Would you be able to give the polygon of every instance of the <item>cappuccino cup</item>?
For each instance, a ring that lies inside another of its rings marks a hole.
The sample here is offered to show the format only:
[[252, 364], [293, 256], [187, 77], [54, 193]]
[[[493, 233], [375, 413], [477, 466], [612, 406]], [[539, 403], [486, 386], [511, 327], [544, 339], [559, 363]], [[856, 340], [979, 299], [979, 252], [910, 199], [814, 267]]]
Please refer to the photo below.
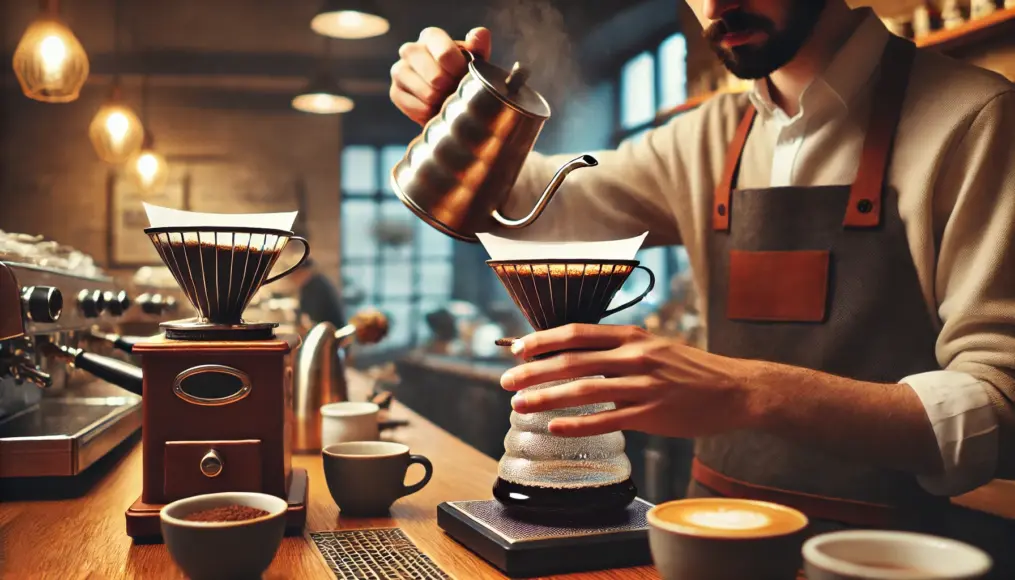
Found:
[[320, 411], [321, 415], [321, 436], [322, 448], [334, 444], [353, 441], [375, 441], [379, 439], [379, 429], [378, 422], [379, 406], [370, 402], [339, 402], [322, 406]]
[[725, 498], [694, 498], [658, 504], [648, 512], [650, 550], [653, 560], [662, 578], [668, 580], [794, 580], [800, 570], [803, 535], [809, 521], [804, 514], [791, 508], [767, 502]]
[[[424, 456], [410, 454], [407, 446], [399, 443], [378, 441], [336, 443], [323, 449], [323, 466], [328, 490], [344, 516], [376, 516], [386, 514], [396, 500], [419, 491], [425, 487], [432, 477], [433, 468], [431, 462]], [[409, 467], [414, 463], [422, 465], [425, 471], [423, 477], [415, 484], [405, 485], [404, 480]]]
[[985, 552], [964, 543], [934, 536], [907, 532], [863, 530], [849, 530], [818, 535], [804, 543], [803, 552], [807, 580], [973, 580], [983, 578], [992, 569], [992, 560]]

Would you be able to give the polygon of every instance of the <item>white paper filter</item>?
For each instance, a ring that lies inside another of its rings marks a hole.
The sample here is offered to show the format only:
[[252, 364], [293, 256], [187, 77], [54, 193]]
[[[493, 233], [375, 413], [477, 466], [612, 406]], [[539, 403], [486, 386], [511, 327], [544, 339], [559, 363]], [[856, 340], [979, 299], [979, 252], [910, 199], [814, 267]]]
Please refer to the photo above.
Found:
[[493, 261], [545, 260], [549, 261], [562, 260], [612, 261], [623, 260], [634, 260], [649, 232], [646, 232], [637, 237], [617, 240], [590, 242], [538, 242], [511, 240], [486, 233], [478, 233], [477, 236]]
[[298, 212], [265, 213], [259, 214], [229, 214], [192, 212], [152, 205], [142, 202], [149, 220], [150, 227], [214, 227], [237, 228], [264, 228], [291, 231]]

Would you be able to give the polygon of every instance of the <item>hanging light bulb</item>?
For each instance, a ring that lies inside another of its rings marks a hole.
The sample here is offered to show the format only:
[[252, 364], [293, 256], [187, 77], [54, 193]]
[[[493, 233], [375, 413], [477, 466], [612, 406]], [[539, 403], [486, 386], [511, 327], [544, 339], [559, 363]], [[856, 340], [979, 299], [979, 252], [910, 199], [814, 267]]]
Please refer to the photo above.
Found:
[[317, 114], [337, 114], [349, 112], [354, 108], [354, 103], [350, 98], [343, 96], [334, 77], [326, 73], [322, 73], [313, 79], [301, 93], [291, 100], [293, 108], [305, 112]]
[[89, 130], [89, 136], [100, 159], [110, 164], [120, 164], [139, 152], [143, 144], [144, 136], [144, 129], [140, 120], [134, 112], [120, 100], [120, 86], [114, 85], [109, 100], [101, 107], [92, 121]]
[[67, 103], [77, 99], [89, 73], [89, 61], [83, 47], [73, 33], [58, 17], [58, 4], [56, 0], [43, 0], [42, 5], [43, 14], [28, 26], [13, 55], [13, 69], [25, 95], [34, 100], [50, 103]]
[[321, 35], [335, 38], [354, 39], [368, 38], [383, 35], [389, 30], [390, 26], [388, 19], [383, 16], [381, 11], [373, 0], [326, 0], [324, 6], [311, 21], [311, 29]]
[[162, 191], [168, 181], [168, 165], [165, 158], [154, 149], [154, 138], [149, 130], [144, 130], [144, 142], [140, 151], [131, 157], [127, 163], [127, 168], [134, 182], [143, 193], [158, 193]]

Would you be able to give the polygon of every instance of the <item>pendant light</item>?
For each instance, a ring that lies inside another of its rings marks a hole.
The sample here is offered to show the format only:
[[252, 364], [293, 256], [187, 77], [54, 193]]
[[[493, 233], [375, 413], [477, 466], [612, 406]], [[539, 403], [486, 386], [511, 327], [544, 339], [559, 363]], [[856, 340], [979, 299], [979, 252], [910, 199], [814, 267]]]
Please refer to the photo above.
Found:
[[323, 6], [311, 21], [311, 29], [321, 35], [335, 38], [350, 39], [363, 39], [383, 35], [389, 30], [390, 24], [374, 0], [326, 0]]
[[[144, 136], [144, 129], [139, 118], [121, 99], [120, 75], [117, 68], [114, 77], [109, 97], [104, 105], [98, 111], [89, 128], [89, 135], [98, 156], [107, 163], [118, 164], [125, 162], [142, 148]], [[119, 66], [119, 48], [120, 0], [116, 0], [114, 11], [114, 68]]]
[[153, 133], [148, 127], [148, 95], [148, 80], [146, 76], [143, 82], [142, 93], [142, 113], [145, 118], [144, 125], [144, 139], [141, 149], [127, 161], [126, 168], [134, 183], [138, 186], [142, 193], [152, 194], [161, 192], [167, 183], [169, 169], [165, 157], [155, 150], [155, 142]]
[[325, 57], [319, 70], [304, 89], [292, 101], [293, 108], [300, 111], [317, 114], [335, 114], [346, 113], [354, 109], [354, 103], [350, 98], [341, 94], [341, 90], [333, 74], [328, 70], [330, 62], [330, 40], [325, 39]]
[[13, 58], [13, 70], [26, 97], [48, 103], [67, 103], [77, 99], [89, 73], [89, 61], [84, 49], [73, 33], [62, 21], [59, 16], [58, 0], [40, 0], [40, 8], [42, 13], [25, 31], [15, 51]]

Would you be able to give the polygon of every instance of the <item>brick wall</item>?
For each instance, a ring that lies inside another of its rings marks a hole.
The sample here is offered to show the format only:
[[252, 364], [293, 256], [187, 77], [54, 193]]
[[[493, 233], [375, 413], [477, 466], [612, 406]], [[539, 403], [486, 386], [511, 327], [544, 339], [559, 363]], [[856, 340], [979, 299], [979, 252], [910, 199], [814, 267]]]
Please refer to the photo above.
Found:
[[[303, 216], [316, 260], [337, 283], [339, 263], [339, 158], [341, 143], [340, 118], [253, 107], [244, 108], [241, 102], [219, 108], [193, 107], [154, 86], [150, 90], [149, 124], [156, 137], [157, 149], [167, 156], [178, 177], [186, 175], [191, 208], [196, 211], [249, 212], [296, 210], [304, 197]], [[77, 102], [61, 105], [40, 104], [23, 97], [15, 86], [4, 86], [0, 143], [0, 229], [41, 235], [72, 245], [90, 254], [103, 265], [111, 263], [106, 241], [110, 222], [108, 195], [109, 168], [98, 160], [86, 135], [89, 122], [105, 96], [104, 86], [88, 85]], [[137, 107], [140, 92], [135, 84], [126, 88], [126, 97]]]

